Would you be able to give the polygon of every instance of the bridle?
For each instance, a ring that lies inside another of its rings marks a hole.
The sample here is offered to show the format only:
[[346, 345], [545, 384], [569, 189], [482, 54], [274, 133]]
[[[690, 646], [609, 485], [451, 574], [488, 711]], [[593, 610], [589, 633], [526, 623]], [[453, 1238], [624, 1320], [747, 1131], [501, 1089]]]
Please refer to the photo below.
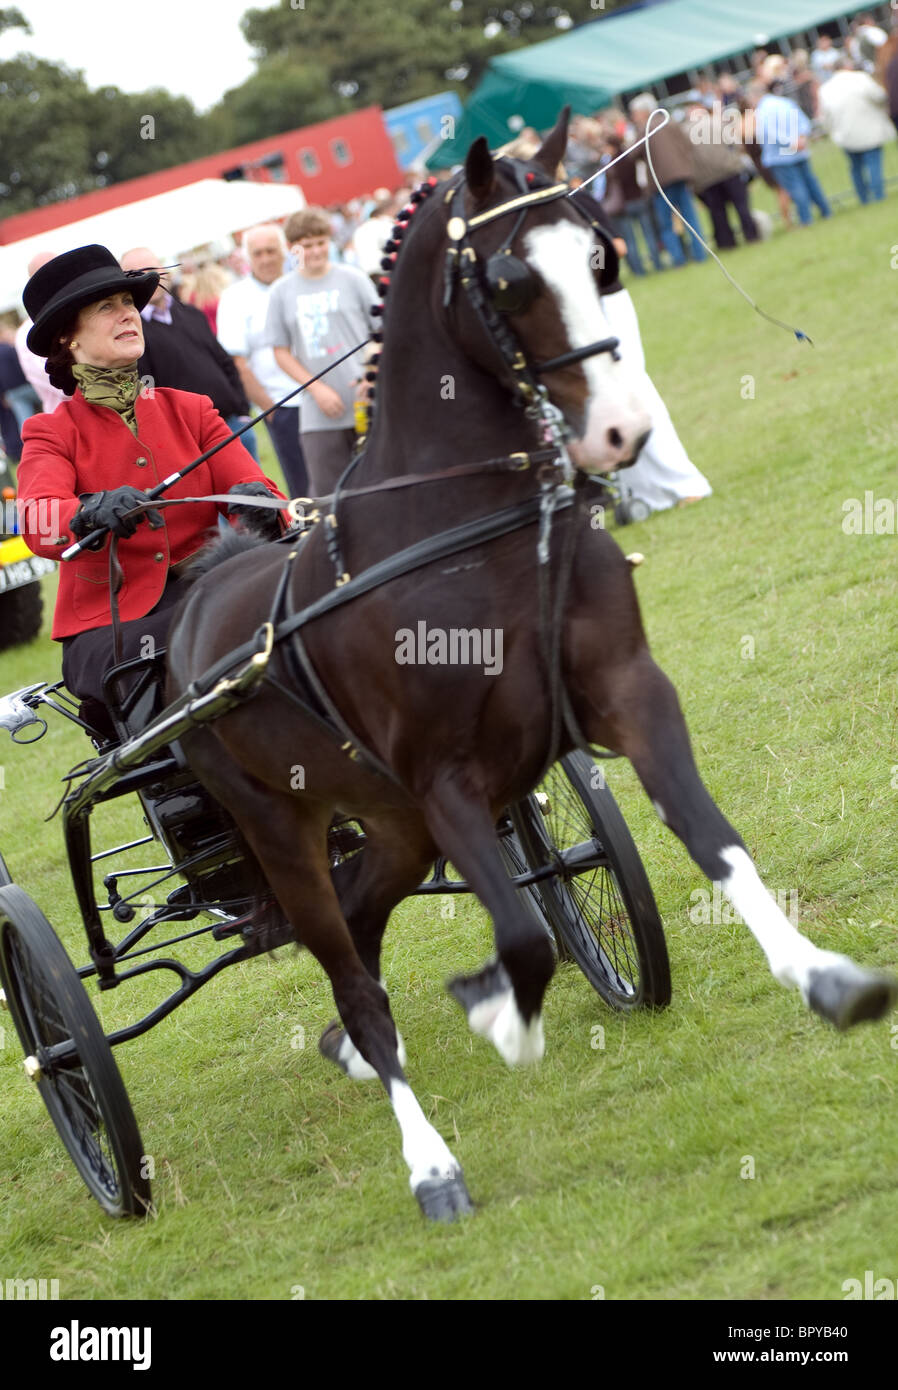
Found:
[[[618, 361], [619, 339], [609, 336], [542, 362], [529, 362], [508, 320], [508, 316], [525, 311], [540, 292], [537, 279], [525, 262], [511, 252], [529, 208], [565, 198], [591, 228], [607, 254], [611, 252], [612, 264], [601, 266], [603, 284], [611, 284], [617, 275], [617, 254], [608, 235], [594, 217], [571, 197], [571, 190], [565, 182], [532, 188], [535, 173], [524, 171], [517, 162], [499, 160], [512, 173], [520, 194], [495, 207], [467, 219], [464, 214], [465, 176], [446, 193], [451, 212], [446, 229], [449, 240], [444, 267], [443, 309], [450, 307], [459, 282], [469, 304], [510, 373], [515, 393], [529, 415], [544, 417], [548, 397], [544, 386], [535, 378], [602, 353], [609, 353]], [[470, 233], [513, 212], [518, 214], [503, 244], [483, 263], [470, 239]]]

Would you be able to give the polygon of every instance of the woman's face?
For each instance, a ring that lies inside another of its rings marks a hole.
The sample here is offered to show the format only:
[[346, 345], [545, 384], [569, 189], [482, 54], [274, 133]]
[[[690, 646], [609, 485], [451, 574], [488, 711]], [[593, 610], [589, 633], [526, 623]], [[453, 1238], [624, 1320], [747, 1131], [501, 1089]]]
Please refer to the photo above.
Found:
[[140, 358], [144, 350], [142, 321], [131, 294], [124, 292], [111, 295], [85, 307], [80, 311], [71, 337], [78, 345], [71, 349], [76, 362], [100, 367], [117, 368], [131, 365]]

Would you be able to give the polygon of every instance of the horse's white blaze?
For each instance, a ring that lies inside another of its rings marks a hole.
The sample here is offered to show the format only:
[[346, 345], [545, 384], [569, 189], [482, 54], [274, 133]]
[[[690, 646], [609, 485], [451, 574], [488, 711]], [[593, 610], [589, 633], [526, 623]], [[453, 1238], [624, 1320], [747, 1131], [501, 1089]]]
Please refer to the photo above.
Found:
[[426, 1119], [414, 1094], [407, 1083], [393, 1079], [389, 1086], [390, 1099], [402, 1136], [402, 1153], [410, 1171], [410, 1184], [413, 1193], [424, 1180], [447, 1179], [460, 1175], [460, 1167], [442, 1138]]
[[[377, 1073], [362, 1056], [353, 1043], [348, 1033], [344, 1033], [338, 1052], [338, 1057], [341, 1064], [350, 1078], [356, 1080], [366, 1080], [377, 1079]], [[400, 1066], [405, 1068], [406, 1062], [406, 1050], [401, 1036], [397, 1029], [397, 1053]]]
[[529, 1024], [525, 1024], [518, 1009], [513, 990], [506, 989], [478, 1002], [468, 1011], [468, 1022], [472, 1030], [492, 1042], [509, 1066], [538, 1062], [544, 1054], [545, 1048], [543, 1024], [541, 1015], [535, 1015]]
[[[525, 237], [526, 258], [554, 294], [572, 348], [582, 347], [609, 335], [591, 259], [597, 250], [592, 234], [586, 227], [563, 222], [531, 229]], [[636, 442], [651, 429], [651, 417], [639, 395], [634, 378], [625, 362], [615, 362], [610, 355], [602, 352], [581, 362], [589, 389], [583, 437], [571, 446], [571, 458], [586, 472], [606, 471], [631, 460]], [[612, 442], [615, 433], [620, 442]]]
[[749, 855], [740, 847], [732, 846], [722, 851], [722, 857], [730, 866], [730, 873], [721, 883], [722, 890], [737, 909], [764, 952], [773, 975], [782, 985], [799, 988], [806, 1003], [811, 982], [809, 973], [836, 967], [857, 969], [854, 962], [840, 954], [818, 948], [798, 931], [787, 919], [763, 884]]

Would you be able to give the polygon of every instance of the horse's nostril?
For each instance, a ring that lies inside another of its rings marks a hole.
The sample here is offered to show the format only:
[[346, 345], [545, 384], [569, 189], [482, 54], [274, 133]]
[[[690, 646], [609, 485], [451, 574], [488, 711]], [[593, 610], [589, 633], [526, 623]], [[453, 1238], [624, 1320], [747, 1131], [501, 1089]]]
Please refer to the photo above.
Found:
[[615, 426], [608, 430], [608, 442], [614, 449], [618, 449], [622, 447], [624, 442], [622, 434]]

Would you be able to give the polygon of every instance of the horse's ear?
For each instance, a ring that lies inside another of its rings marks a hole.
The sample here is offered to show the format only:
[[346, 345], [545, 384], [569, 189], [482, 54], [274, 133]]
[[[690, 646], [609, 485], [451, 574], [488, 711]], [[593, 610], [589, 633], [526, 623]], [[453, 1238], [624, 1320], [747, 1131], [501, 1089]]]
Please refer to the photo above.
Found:
[[568, 128], [571, 111], [570, 105], [566, 105], [562, 110], [554, 128], [545, 138], [540, 148], [533, 158], [534, 162], [539, 163], [554, 180], [556, 176], [558, 166], [563, 160], [567, 145], [568, 135]]
[[465, 175], [468, 187], [475, 199], [479, 201], [487, 198], [493, 189], [495, 178], [494, 164], [486, 138], [481, 136], [476, 139], [469, 149], [465, 163]]

